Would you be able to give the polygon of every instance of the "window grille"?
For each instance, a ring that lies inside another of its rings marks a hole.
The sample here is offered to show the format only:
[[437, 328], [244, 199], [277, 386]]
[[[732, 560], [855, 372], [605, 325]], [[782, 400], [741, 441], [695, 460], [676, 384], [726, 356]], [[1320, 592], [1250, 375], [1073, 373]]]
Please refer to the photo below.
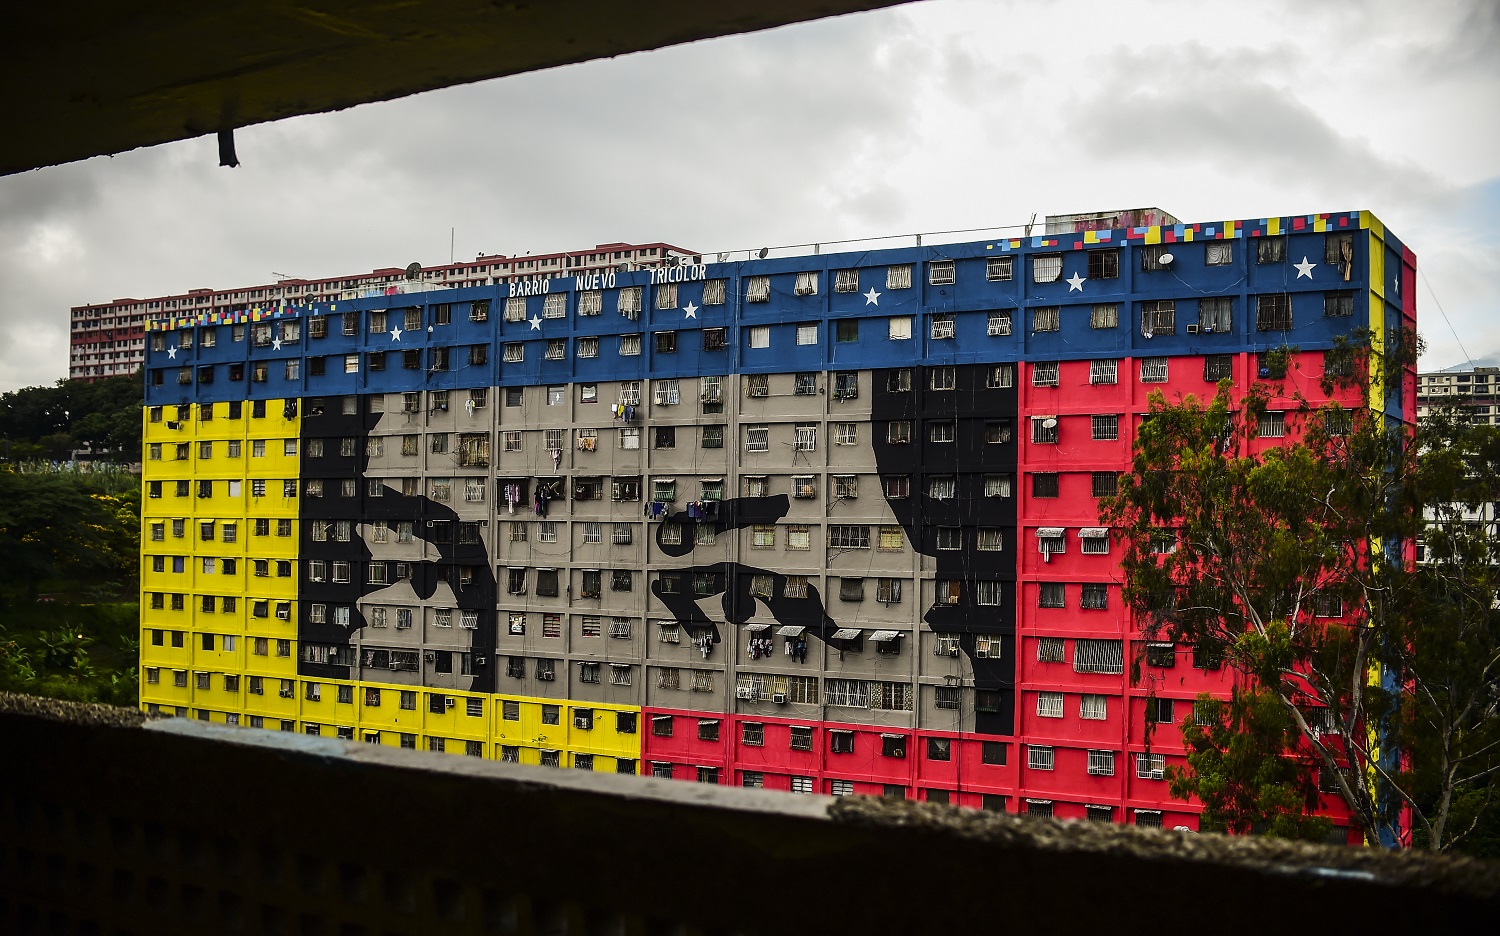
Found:
[[1032, 385], [1038, 387], [1055, 387], [1059, 385], [1059, 362], [1053, 361], [1036, 362], [1032, 367]]
[[928, 263], [929, 283], [933, 285], [946, 285], [955, 283], [956, 278], [955, 261], [933, 261]]
[[1293, 327], [1293, 323], [1290, 297], [1287, 293], [1256, 296], [1256, 327], [1258, 331], [1273, 331], [1288, 330]]
[[1159, 383], [1168, 381], [1168, 359], [1164, 357], [1151, 357], [1140, 359], [1140, 379], [1142, 383]]
[[1045, 254], [1033, 257], [1033, 283], [1050, 283], [1058, 281], [1061, 277], [1062, 267], [1062, 254]]
[[1120, 640], [1078, 639], [1074, 645], [1074, 671], [1083, 673], [1122, 674], [1124, 670], [1123, 663], [1123, 644]]

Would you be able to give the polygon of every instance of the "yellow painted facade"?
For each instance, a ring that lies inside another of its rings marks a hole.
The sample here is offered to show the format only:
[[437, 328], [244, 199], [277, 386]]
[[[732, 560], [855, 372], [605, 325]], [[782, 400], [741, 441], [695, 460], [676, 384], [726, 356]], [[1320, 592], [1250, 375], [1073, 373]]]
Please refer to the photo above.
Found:
[[299, 417], [278, 399], [254, 403], [153, 407], [144, 410], [141, 584], [141, 702], [143, 709], [215, 722], [321, 734], [393, 746], [613, 772], [625, 766], [633, 773], [641, 752], [639, 707], [600, 705], [506, 695], [489, 695], [369, 682], [310, 680], [298, 677], [297, 600], [301, 570], [298, 563]]

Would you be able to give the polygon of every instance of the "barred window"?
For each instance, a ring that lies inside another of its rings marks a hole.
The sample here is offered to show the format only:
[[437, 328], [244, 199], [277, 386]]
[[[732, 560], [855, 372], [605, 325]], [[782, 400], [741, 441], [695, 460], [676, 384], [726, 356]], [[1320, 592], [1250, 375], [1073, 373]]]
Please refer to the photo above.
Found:
[[1059, 475], [1054, 472], [1037, 472], [1031, 474], [1032, 482], [1032, 496], [1040, 498], [1055, 498], [1059, 496]]
[[1060, 307], [1043, 307], [1032, 310], [1032, 332], [1056, 332], [1060, 330]]
[[[1054, 769], [1054, 749], [1049, 746], [1028, 745], [1028, 768], [1034, 770], [1041, 770], [1050, 771]], [[1046, 815], [1051, 815], [1051, 802], [1045, 802], [1046, 811], [1037, 809], [1044, 802], [1028, 800], [1028, 813]]]
[[1063, 583], [1045, 582], [1039, 584], [1038, 607], [1043, 608], [1064, 608], [1066, 591]]
[[1092, 415], [1091, 420], [1091, 427], [1092, 439], [1098, 441], [1111, 441], [1119, 439], [1119, 415], [1109, 414], [1111, 415]]
[[1119, 249], [1096, 249], [1087, 253], [1088, 263], [1088, 279], [1106, 279], [1118, 277]]
[[[1102, 776], [1113, 776], [1115, 772], [1115, 752], [1104, 750], [1088, 750], [1087, 774]], [[1092, 810], [1100, 807], [1088, 807]], [[1104, 807], [1108, 811], [1110, 807]]]
[[1175, 302], [1170, 300], [1143, 301], [1141, 308], [1141, 334], [1148, 338], [1158, 335], [1175, 335]]
[[955, 334], [955, 317], [951, 314], [934, 314], [930, 324], [930, 337], [935, 340], [953, 338]]
[[933, 261], [928, 263], [929, 283], [933, 285], [945, 285], [954, 283], [956, 276], [954, 261], [948, 260], [946, 261]]
[[988, 336], [1007, 336], [1012, 334], [1012, 312], [1007, 309], [988, 312], [987, 332]]
[[722, 278], [707, 280], [704, 285], [702, 303], [706, 306], [711, 305], [723, 305], [725, 301], [727, 280]]
[[1286, 435], [1285, 413], [1281, 411], [1266, 411], [1260, 415], [1258, 423], [1259, 436], [1270, 438], [1280, 438]]
[[1114, 496], [1118, 491], [1118, 472], [1093, 472], [1091, 478], [1091, 496], [1095, 497]]
[[868, 526], [862, 525], [829, 525], [828, 530], [828, 548], [853, 548], [866, 549], [870, 547], [870, 531]]
[[1108, 585], [1101, 583], [1085, 583], [1082, 587], [1082, 599], [1080, 605], [1082, 609], [1097, 610], [1107, 610]]
[[1032, 416], [1031, 421], [1031, 440], [1033, 444], [1053, 444], [1059, 441], [1059, 420], [1054, 416]]
[[1061, 277], [1062, 267], [1062, 254], [1044, 254], [1033, 257], [1033, 283], [1050, 283], [1058, 281]]
[[838, 293], [853, 293], [858, 292], [858, 269], [843, 269], [835, 271], [835, 284], [834, 291]]
[[1206, 244], [1205, 251], [1205, 265], [1226, 265], [1232, 262], [1232, 243], [1225, 241], [1211, 241]]
[[1107, 697], [1099, 694], [1082, 694], [1080, 698], [1080, 718], [1084, 720], [1105, 720], [1107, 716]]
[[1117, 384], [1119, 360], [1092, 360], [1090, 364], [1090, 384]]
[[1009, 256], [987, 258], [986, 269], [986, 280], [991, 281], [1007, 281], [1012, 279], [1013, 257]]
[[1286, 294], [1272, 294], [1256, 296], [1256, 327], [1258, 331], [1273, 331], [1288, 330], [1293, 327], [1293, 323], [1290, 296]]
[[1036, 713], [1038, 717], [1049, 718], [1062, 718], [1064, 714], [1064, 697], [1062, 692], [1039, 692], [1037, 698]]
[[1032, 385], [1037, 387], [1050, 386], [1054, 387], [1059, 385], [1059, 361], [1042, 361], [1035, 363], [1032, 367]]
[[1124, 670], [1123, 663], [1123, 645], [1121, 640], [1079, 639], [1074, 642], [1074, 671], [1083, 673], [1123, 674]]
[[1140, 379], [1142, 383], [1159, 383], [1168, 381], [1168, 359], [1164, 357], [1149, 357], [1140, 359]]
[[1220, 380], [1232, 378], [1232, 367], [1233, 355], [1206, 355], [1204, 365], [1204, 380], [1210, 382], [1216, 382]]
[[1118, 327], [1118, 305], [1110, 303], [1096, 304], [1092, 307], [1090, 323], [1092, 329], [1112, 329]]
[[1037, 662], [1064, 662], [1065, 643], [1063, 638], [1049, 637], [1042, 637], [1038, 639], [1037, 652]]
[[769, 301], [770, 293], [770, 276], [752, 276], [747, 278], [747, 288], [746, 301], [753, 303], [763, 303]]
[[912, 280], [912, 267], [909, 263], [901, 265], [892, 265], [887, 267], [886, 276], [886, 288], [894, 290], [911, 288]]

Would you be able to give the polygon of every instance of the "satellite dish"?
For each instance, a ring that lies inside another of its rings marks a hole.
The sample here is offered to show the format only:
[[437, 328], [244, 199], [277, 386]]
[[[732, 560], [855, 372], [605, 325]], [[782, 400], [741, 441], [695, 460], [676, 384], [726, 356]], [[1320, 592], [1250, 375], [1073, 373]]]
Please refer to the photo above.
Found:
[[621, 263], [616, 266], [616, 271], [620, 273], [624, 273], [629, 271], [629, 263]]
[[759, 259], [764, 259], [768, 254], [768, 248], [763, 247], [759, 250], [757, 255]]
[[1049, 417], [1042, 420], [1042, 426], [1047, 429], [1052, 429], [1057, 427], [1059, 421], [1054, 417]]
[[729, 254], [721, 252], [716, 254], [717, 262], [722, 263], [726, 262], [729, 258]]
[[420, 263], [416, 262], [411, 262], [405, 269], [405, 276], [408, 281], [414, 281], [420, 278], [422, 270]]
[[1173, 255], [1170, 252], [1161, 254], [1158, 258], [1159, 262], [1164, 265], [1170, 265], [1175, 259]]
[[666, 256], [665, 265], [669, 267], [675, 267], [679, 265], [679, 258], [674, 255]]

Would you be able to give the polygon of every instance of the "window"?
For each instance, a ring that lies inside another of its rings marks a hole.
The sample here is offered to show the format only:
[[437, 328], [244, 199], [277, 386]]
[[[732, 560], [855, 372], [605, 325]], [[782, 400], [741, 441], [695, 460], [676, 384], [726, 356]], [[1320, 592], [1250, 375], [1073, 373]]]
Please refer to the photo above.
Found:
[[870, 548], [870, 534], [869, 527], [864, 525], [829, 525], [828, 530], [828, 545], [830, 549], [848, 549], [852, 548], [865, 549]]
[[1232, 301], [1229, 297], [1201, 298], [1198, 304], [1198, 325], [1201, 332], [1208, 333], [1229, 333], [1232, 329]]
[[1210, 266], [1217, 265], [1226, 265], [1232, 263], [1232, 244], [1224, 241], [1208, 242], [1205, 247], [1205, 264]]
[[663, 331], [654, 333], [654, 342], [655, 352], [659, 354], [675, 353], [677, 349], [677, 333], [674, 331]]
[[1114, 496], [1118, 491], [1118, 474], [1114, 472], [1093, 472], [1091, 476], [1091, 496], [1097, 497]]
[[908, 264], [888, 266], [886, 272], [886, 288], [892, 290], [912, 288], [912, 266]]
[[1216, 383], [1221, 380], [1232, 379], [1232, 367], [1233, 355], [1206, 355], [1204, 365], [1204, 381]]
[[1175, 335], [1175, 302], [1171, 300], [1159, 300], [1142, 302], [1141, 323], [1142, 336], [1149, 338], [1158, 335]]
[[1116, 249], [1091, 250], [1087, 253], [1088, 263], [1088, 271], [1087, 275], [1089, 279], [1109, 279], [1118, 277], [1119, 255]]
[[1290, 297], [1287, 293], [1256, 296], [1256, 327], [1258, 331], [1275, 331], [1292, 329], [1293, 323]]
[[954, 498], [956, 491], [956, 478], [952, 475], [932, 475], [927, 478], [927, 497], [937, 500], [948, 500]]
[[932, 319], [930, 325], [930, 336], [933, 340], [948, 339], [955, 337], [955, 317], [951, 314], [935, 314]]
[[1044, 254], [1033, 257], [1033, 282], [1038, 284], [1056, 282], [1061, 278], [1062, 266], [1062, 254]]
[[836, 343], [853, 343], [859, 341], [859, 321], [855, 319], [842, 319], [836, 321], [835, 334]]
[[1037, 652], [1037, 662], [1064, 662], [1064, 638], [1043, 637], [1038, 639]]
[[1039, 584], [1038, 601], [1038, 608], [1065, 608], [1065, 596], [1066, 592], [1064, 583], [1045, 582]]
[[[1165, 755], [1157, 753], [1135, 753], [1136, 775], [1138, 779], [1163, 780], [1165, 775]], [[1160, 825], [1160, 812], [1155, 815], [1156, 825]], [[1137, 810], [1138, 824], [1142, 824], [1139, 815], [1143, 811]]]
[[1013, 477], [1008, 474], [986, 474], [984, 478], [984, 497], [1000, 497], [1007, 498], [1013, 496]]
[[706, 306], [713, 305], [721, 305], [725, 303], [727, 281], [723, 279], [713, 279], [705, 281], [703, 292], [702, 304]]
[[1063, 718], [1064, 696], [1059, 692], [1039, 692], [1037, 698], [1036, 713], [1038, 717], [1049, 718]]
[[1058, 474], [1054, 472], [1038, 472], [1032, 474], [1032, 496], [1039, 498], [1054, 498], [1059, 497]]
[[1161, 383], [1168, 381], [1168, 359], [1164, 357], [1147, 357], [1140, 360], [1140, 382], [1145, 383]]
[[616, 304], [618, 313], [631, 320], [637, 320], [641, 311], [643, 295], [643, 287], [639, 286], [621, 288], [618, 292]]
[[990, 366], [986, 371], [986, 388], [990, 389], [1009, 388], [1014, 386], [1014, 364], [1001, 364]]
[[953, 443], [956, 438], [956, 420], [933, 420], [928, 423], [929, 433], [929, 441], [936, 443]]
[[1330, 292], [1324, 294], [1324, 317], [1348, 317], [1354, 315], [1354, 294], [1350, 292]]
[[1262, 237], [1256, 242], [1257, 248], [1257, 264], [1284, 262], [1286, 258], [1286, 235], [1271, 235]]
[[906, 420], [896, 420], [887, 423], [886, 440], [887, 444], [910, 444], [912, 423]]
[[816, 450], [817, 425], [813, 424], [796, 424], [794, 448], [797, 451], [812, 451]]
[[[1108, 606], [1108, 585], [1103, 583], [1084, 583], [1082, 589], [1081, 608], [1092, 610], [1105, 610]], [[1103, 540], [1107, 547], [1107, 539]]]
[[1084, 720], [1105, 720], [1107, 716], [1107, 697], [1099, 694], [1082, 694], [1080, 698], [1080, 718]]
[[818, 291], [818, 272], [798, 272], [794, 287], [794, 294], [798, 296], [807, 296], [816, 295]]
[[[1115, 752], [1106, 750], [1088, 750], [1087, 755], [1087, 771], [1089, 775], [1102, 776], [1115, 776]], [[1109, 814], [1110, 810], [1106, 807], [1103, 821], [1109, 821]], [[1089, 818], [1094, 818], [1092, 811], [1101, 807], [1087, 807], [1091, 810]]]
[[912, 336], [912, 318], [908, 316], [893, 316], [888, 319], [888, 338], [892, 340], [909, 340]]
[[769, 301], [770, 295], [770, 276], [752, 276], [747, 278], [747, 288], [746, 301], [752, 303], [764, 303]]
[[[1028, 768], [1032, 770], [1041, 770], [1050, 771], [1054, 769], [1054, 749], [1049, 746], [1028, 745]], [[1027, 812], [1035, 812], [1036, 810], [1029, 808]], [[1046, 814], [1050, 815], [1050, 804]], [[1035, 805], [1028, 801], [1029, 806]]]
[[1043, 307], [1032, 310], [1032, 332], [1056, 332], [1060, 330], [1060, 307]]
[[1092, 439], [1098, 441], [1113, 441], [1119, 439], [1119, 415], [1092, 415], [1091, 420], [1091, 427]]
[[1285, 415], [1284, 411], [1265, 411], [1260, 416], [1258, 422], [1259, 435], [1268, 438], [1283, 438], [1286, 434]]
[[1059, 385], [1059, 362], [1053, 361], [1043, 361], [1035, 363], [1032, 367], [1032, 385], [1038, 387], [1055, 387]]
[[1148, 642], [1145, 651], [1146, 664], [1153, 667], [1166, 668], [1171, 668], [1175, 666], [1176, 649], [1174, 643], [1164, 642]]
[[1120, 674], [1124, 672], [1123, 661], [1123, 646], [1120, 640], [1079, 639], [1075, 641], [1074, 656], [1074, 671], [1082, 673]]
[[1169, 262], [1164, 262], [1162, 258], [1170, 253], [1169, 245], [1156, 244], [1158, 245], [1145, 245], [1139, 248], [1140, 270], [1146, 272], [1165, 270], [1169, 268]]
[[619, 354], [622, 356], [639, 356], [641, 353], [641, 336], [637, 334], [620, 335], [619, 346]]

